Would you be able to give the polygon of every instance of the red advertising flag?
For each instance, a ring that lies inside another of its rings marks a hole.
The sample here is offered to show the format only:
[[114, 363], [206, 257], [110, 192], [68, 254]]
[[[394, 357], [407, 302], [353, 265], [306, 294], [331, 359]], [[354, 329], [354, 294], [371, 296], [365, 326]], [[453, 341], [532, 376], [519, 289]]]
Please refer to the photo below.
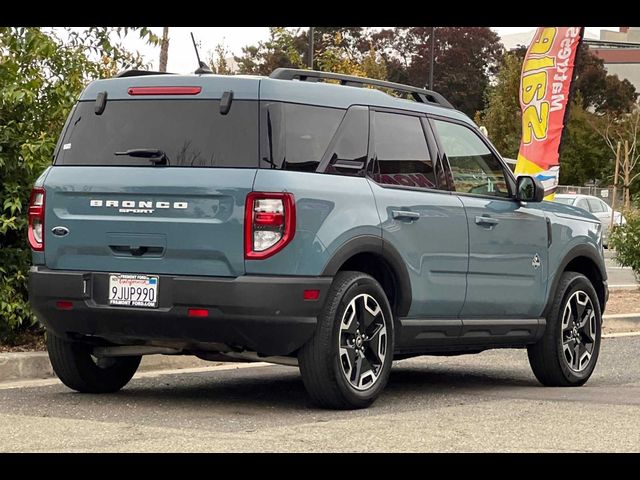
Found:
[[522, 114], [522, 137], [515, 170], [515, 174], [525, 174], [534, 176], [542, 182], [545, 188], [545, 199], [552, 200], [558, 184], [559, 170], [559, 149], [568, 106], [576, 52], [583, 35], [583, 27], [539, 27], [524, 58], [519, 95]]

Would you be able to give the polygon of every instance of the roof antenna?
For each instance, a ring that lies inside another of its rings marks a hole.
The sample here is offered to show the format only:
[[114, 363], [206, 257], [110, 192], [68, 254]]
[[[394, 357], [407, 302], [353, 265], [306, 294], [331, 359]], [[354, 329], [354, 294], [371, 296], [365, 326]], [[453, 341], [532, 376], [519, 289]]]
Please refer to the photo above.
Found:
[[198, 50], [194, 36], [192, 32], [190, 32], [190, 33], [195, 51], [197, 58], [199, 66], [194, 73], [197, 74], [210, 74], [214, 73], [212, 71], [207, 64], [201, 61], [200, 59]]

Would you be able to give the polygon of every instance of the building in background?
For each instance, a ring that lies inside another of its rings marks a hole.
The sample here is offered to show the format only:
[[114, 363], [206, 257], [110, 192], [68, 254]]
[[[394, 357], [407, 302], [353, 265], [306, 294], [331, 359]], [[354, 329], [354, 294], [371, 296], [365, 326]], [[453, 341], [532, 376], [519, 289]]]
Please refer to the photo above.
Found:
[[640, 92], [640, 27], [619, 27], [618, 31], [604, 30], [600, 30], [600, 40], [587, 39], [585, 42], [593, 53], [603, 60], [608, 73], [615, 74], [621, 79], [627, 79], [635, 86], [636, 91]]

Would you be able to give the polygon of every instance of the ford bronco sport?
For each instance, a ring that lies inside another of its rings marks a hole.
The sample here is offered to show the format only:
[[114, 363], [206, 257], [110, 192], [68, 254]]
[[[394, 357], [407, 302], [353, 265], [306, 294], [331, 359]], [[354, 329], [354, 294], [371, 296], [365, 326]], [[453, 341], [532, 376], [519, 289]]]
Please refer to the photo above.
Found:
[[580, 208], [543, 201], [543, 186], [531, 176], [514, 177], [496, 150], [471, 121], [435, 92], [376, 80], [304, 70], [278, 69], [269, 78], [248, 76], [178, 75], [131, 71], [89, 84], [70, 114], [55, 151], [53, 163], [36, 181], [29, 208], [29, 244], [34, 253], [29, 286], [32, 306], [47, 330], [47, 346], [54, 370], [65, 385], [80, 392], [115, 392], [129, 383], [144, 354], [187, 354], [210, 360], [257, 361], [299, 365], [305, 387], [317, 405], [332, 408], [360, 408], [370, 405], [386, 385], [393, 360], [420, 355], [459, 355], [495, 348], [526, 348], [534, 375], [546, 386], [584, 385], [594, 370], [599, 353], [602, 315], [608, 296], [599, 220]]

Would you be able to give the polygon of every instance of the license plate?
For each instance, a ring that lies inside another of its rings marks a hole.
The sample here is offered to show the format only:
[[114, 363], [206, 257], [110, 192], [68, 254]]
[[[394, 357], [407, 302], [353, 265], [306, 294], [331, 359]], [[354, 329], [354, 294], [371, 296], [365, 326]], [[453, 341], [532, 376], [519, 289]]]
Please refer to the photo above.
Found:
[[158, 286], [159, 280], [158, 276], [153, 276], [137, 274], [110, 274], [109, 287], [109, 304], [115, 306], [121, 306], [151, 308], [157, 308], [158, 304]]

